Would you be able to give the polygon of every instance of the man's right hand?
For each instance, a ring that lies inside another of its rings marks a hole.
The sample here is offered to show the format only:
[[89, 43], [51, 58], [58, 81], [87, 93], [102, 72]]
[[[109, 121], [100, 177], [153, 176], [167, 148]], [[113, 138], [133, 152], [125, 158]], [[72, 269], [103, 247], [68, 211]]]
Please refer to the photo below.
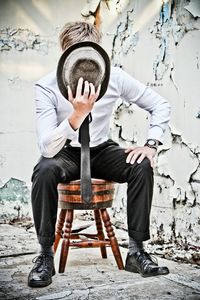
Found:
[[69, 99], [68, 99], [71, 103], [74, 109], [73, 113], [72, 114], [69, 118], [68, 120], [72, 128], [75, 130], [79, 128], [86, 117], [91, 111], [97, 98], [98, 98], [100, 90], [100, 85], [98, 88], [96, 92], [95, 93], [95, 88], [93, 84], [86, 81], [84, 83], [84, 90], [82, 95], [83, 79], [82, 77], [79, 79], [76, 91], [76, 95], [74, 99], [72, 92], [69, 86], [68, 87], [68, 95]]

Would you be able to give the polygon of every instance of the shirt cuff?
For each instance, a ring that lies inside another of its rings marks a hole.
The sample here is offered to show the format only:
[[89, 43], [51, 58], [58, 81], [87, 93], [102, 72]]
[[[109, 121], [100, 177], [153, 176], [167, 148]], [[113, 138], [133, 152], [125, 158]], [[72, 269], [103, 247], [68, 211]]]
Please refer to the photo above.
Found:
[[68, 120], [69, 119], [64, 119], [66, 120], [62, 121], [58, 127], [61, 134], [66, 138], [72, 140], [76, 138], [77, 138], [78, 134], [78, 131], [75, 131], [71, 126]]
[[149, 128], [148, 132], [147, 139], [154, 139], [159, 141], [161, 146], [163, 143], [163, 131], [161, 127], [157, 126], [152, 126], [154, 127]]

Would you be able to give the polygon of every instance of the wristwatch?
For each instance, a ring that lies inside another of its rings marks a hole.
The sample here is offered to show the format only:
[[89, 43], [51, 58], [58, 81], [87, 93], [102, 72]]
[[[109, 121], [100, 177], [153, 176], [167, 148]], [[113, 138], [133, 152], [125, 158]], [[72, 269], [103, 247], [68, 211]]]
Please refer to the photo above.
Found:
[[154, 139], [148, 139], [145, 144], [144, 146], [148, 146], [149, 148], [153, 148], [157, 150], [157, 149], [159, 145], [159, 141]]

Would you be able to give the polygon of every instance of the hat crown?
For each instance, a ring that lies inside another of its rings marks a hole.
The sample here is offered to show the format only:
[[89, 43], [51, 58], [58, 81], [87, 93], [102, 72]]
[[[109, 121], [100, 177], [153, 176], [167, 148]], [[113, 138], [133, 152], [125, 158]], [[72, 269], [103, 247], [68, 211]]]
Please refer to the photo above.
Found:
[[100, 93], [98, 99], [100, 99], [106, 91], [110, 74], [110, 63], [109, 58], [107, 54], [103, 48], [97, 44], [93, 42], [81, 42], [75, 44], [69, 48], [65, 50], [59, 61], [57, 72], [58, 85], [62, 94], [68, 99], [67, 90], [67, 86], [69, 85], [72, 91], [74, 98], [76, 94], [76, 90], [79, 78], [82, 77], [84, 81], [87, 81], [94, 84], [96, 90], [101, 83], [101, 88]]
[[75, 50], [69, 55], [64, 64], [63, 69], [63, 76], [65, 86], [69, 85], [72, 91], [74, 98], [76, 94], [76, 89], [78, 82], [79, 78], [82, 77], [84, 81], [87, 81], [91, 83], [95, 86], [95, 90], [100, 85], [103, 79], [105, 70], [105, 63], [102, 57], [94, 48], [90, 47], [86, 47], [82, 48], [79, 48]]

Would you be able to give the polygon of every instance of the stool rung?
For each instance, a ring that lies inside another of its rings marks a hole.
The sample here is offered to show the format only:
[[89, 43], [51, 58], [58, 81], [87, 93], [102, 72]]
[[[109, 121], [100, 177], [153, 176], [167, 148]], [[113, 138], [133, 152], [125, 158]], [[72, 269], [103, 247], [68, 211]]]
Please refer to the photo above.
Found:
[[96, 234], [89, 234], [85, 233], [73, 234], [73, 233], [70, 235], [70, 239], [81, 239], [81, 236], [89, 238], [96, 239], [98, 238], [98, 235]]
[[69, 247], [70, 246], [71, 246], [83, 248], [98, 247], [109, 245], [110, 245], [110, 241], [103, 241], [97, 240], [99, 241], [90, 240], [92, 241], [86, 240], [88, 241], [70, 241]]
[[[92, 210], [94, 210], [94, 219], [96, 227], [97, 233], [88, 233], [82, 232], [82, 229], [86, 229], [88, 226], [86, 228], [82, 228], [73, 232], [72, 227], [74, 212], [75, 209], [80, 209], [80, 207], [77, 207], [74, 202], [72, 207], [61, 207], [60, 213], [56, 228], [56, 232], [54, 246], [54, 252], [56, 252], [60, 239], [63, 239], [61, 249], [59, 269], [59, 274], [64, 272], [69, 250], [69, 246], [76, 248], [100, 248], [102, 258], [107, 258], [107, 246], [111, 246], [112, 251], [119, 269], [124, 269], [123, 261], [121, 255], [119, 247], [106, 207], [109, 207], [105, 202], [102, 197], [102, 202], [99, 202], [99, 206], [92, 207]], [[59, 196], [60, 194], [60, 188], [64, 189], [68, 187], [69, 184], [63, 185], [58, 188]], [[76, 192], [77, 189], [77, 181], [74, 187], [73, 181], [72, 184]], [[107, 181], [100, 180], [102, 184], [107, 184]], [[108, 238], [105, 238], [104, 233], [105, 229]], [[84, 209], [88, 209], [88, 207], [86, 208], [84, 202], [80, 205], [84, 205]], [[80, 191], [80, 181], [78, 181], [78, 187]], [[96, 180], [91, 183], [96, 185]], [[99, 179], [97, 181], [99, 185]], [[105, 185], [106, 189], [107, 191], [107, 186]]]

